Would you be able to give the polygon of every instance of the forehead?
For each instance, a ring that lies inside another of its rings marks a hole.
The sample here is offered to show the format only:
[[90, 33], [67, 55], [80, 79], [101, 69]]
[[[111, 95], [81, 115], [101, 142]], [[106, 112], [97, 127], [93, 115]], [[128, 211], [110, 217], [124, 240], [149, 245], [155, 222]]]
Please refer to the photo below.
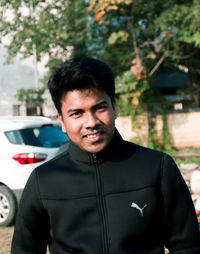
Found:
[[107, 95], [105, 91], [94, 88], [90, 89], [76, 90], [68, 91], [63, 98], [62, 102], [62, 106], [76, 106], [81, 105], [83, 106], [89, 104], [97, 104], [102, 102], [103, 101], [108, 102], [110, 101], [110, 97]]

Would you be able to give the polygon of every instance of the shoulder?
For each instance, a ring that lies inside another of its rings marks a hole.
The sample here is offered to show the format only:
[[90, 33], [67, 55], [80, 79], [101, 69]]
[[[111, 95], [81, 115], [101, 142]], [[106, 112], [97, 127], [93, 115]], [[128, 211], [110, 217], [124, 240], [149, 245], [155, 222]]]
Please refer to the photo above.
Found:
[[44, 174], [48, 174], [48, 175], [56, 171], [57, 174], [59, 172], [59, 170], [63, 170], [65, 168], [66, 171], [66, 166], [71, 164], [70, 156], [69, 155], [68, 151], [61, 153], [52, 159], [44, 163], [35, 169], [35, 174], [38, 175], [42, 176]]
[[40, 195], [41, 198], [48, 197], [54, 197], [55, 195], [55, 190], [56, 192], [57, 193], [61, 193], [64, 191], [63, 188], [66, 188], [66, 184], [67, 178], [70, 174], [72, 168], [73, 169], [74, 168], [68, 152], [66, 152], [57, 156], [53, 159], [43, 164], [35, 169], [33, 173], [34, 173], [35, 180], [37, 184]]
[[170, 171], [177, 170], [177, 166], [172, 157], [164, 152], [148, 148], [129, 142], [125, 141], [123, 151], [123, 159], [124, 159], [130, 163], [128, 164], [134, 165], [134, 168], [138, 167], [138, 171], [146, 172], [149, 174], [154, 174], [152, 173], [163, 175], [163, 171]]
[[128, 141], [124, 141], [124, 147], [127, 147], [124, 149], [134, 156], [143, 157], [144, 159], [144, 155], [147, 160], [157, 159], [162, 160], [166, 155], [166, 157], [170, 157], [169, 155], [161, 151], [156, 150], [139, 145]]
[[179, 170], [172, 156], [168, 154], [161, 151], [156, 150], [148, 148], [129, 142], [125, 142], [126, 149], [123, 149], [124, 156], [129, 157], [135, 165], [139, 165], [141, 169], [142, 168], [152, 172], [159, 171], [162, 175], [164, 171], [168, 173], [172, 172], [173, 175], [177, 170], [179, 175]]

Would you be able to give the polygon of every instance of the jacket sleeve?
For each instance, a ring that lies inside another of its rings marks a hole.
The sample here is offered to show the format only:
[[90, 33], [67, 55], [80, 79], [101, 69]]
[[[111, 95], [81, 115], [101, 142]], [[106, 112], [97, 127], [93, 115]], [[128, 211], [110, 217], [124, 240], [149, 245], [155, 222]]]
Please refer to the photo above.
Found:
[[197, 219], [189, 190], [178, 168], [172, 158], [168, 155], [164, 155], [162, 177], [162, 190], [164, 202], [164, 231], [165, 245], [169, 250], [171, 254], [200, 254], [200, 233], [198, 227]]
[[11, 254], [46, 254], [46, 249], [50, 238], [49, 235], [49, 223], [48, 216], [46, 213], [39, 195], [39, 193], [36, 175], [36, 171], [33, 171], [25, 187], [22, 195], [15, 225], [14, 235], [13, 236], [11, 248]]

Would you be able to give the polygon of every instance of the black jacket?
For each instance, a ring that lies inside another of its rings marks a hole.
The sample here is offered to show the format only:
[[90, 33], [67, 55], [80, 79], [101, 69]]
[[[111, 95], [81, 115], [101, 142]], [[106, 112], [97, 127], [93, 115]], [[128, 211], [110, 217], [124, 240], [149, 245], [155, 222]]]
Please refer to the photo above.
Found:
[[46, 245], [49, 244], [51, 254], [66, 254], [70, 253], [95, 254], [164, 254], [164, 244], [174, 254], [200, 254], [200, 239], [196, 217], [190, 194], [178, 169], [171, 157], [165, 154], [124, 141], [116, 131], [113, 139], [104, 151], [97, 154], [88, 154], [72, 144], [67, 152], [44, 164], [33, 171], [25, 188], [21, 201], [12, 244], [12, 254], [46, 254]]

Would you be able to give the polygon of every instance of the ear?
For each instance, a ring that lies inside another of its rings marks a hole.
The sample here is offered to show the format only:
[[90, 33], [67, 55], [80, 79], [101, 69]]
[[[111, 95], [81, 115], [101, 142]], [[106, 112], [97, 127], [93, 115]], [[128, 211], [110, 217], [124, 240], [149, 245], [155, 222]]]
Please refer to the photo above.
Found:
[[65, 124], [64, 126], [63, 116], [62, 115], [58, 113], [58, 118], [61, 124], [62, 130], [65, 134], [66, 133]]

